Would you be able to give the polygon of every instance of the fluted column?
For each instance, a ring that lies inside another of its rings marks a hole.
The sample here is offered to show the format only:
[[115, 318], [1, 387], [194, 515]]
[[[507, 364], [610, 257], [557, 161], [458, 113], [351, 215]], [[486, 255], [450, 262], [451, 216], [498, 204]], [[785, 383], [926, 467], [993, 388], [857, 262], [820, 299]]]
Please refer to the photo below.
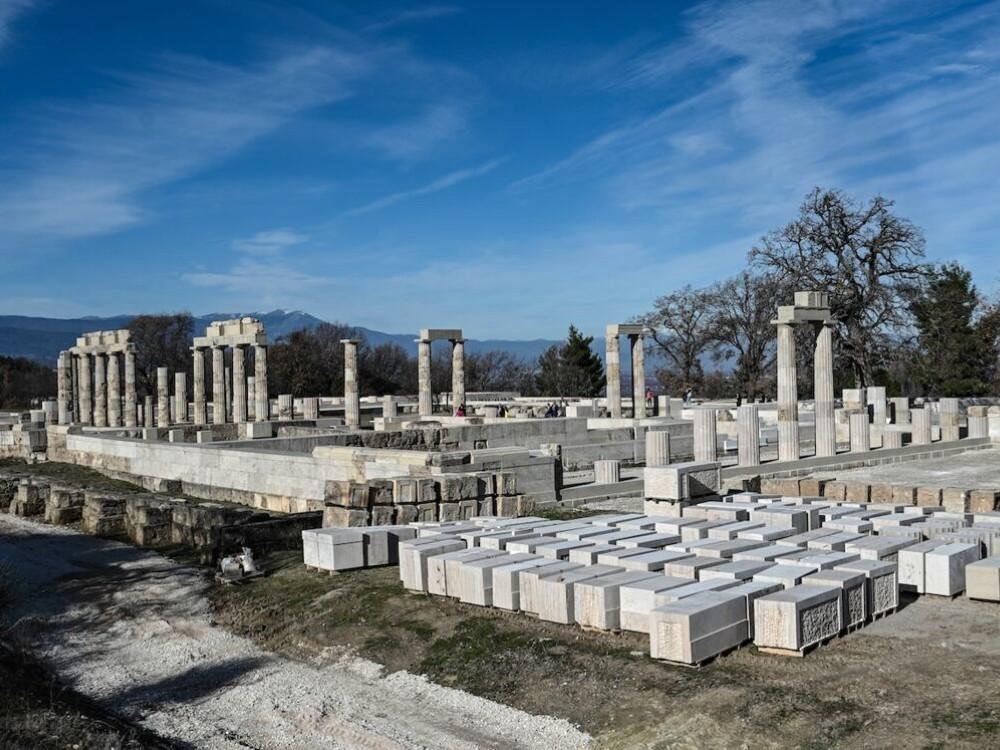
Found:
[[232, 371], [233, 415], [233, 422], [242, 423], [246, 422], [248, 417], [247, 408], [246, 372], [245, 368], [246, 354], [246, 346], [238, 345], [233, 347]]
[[135, 350], [133, 346], [129, 344], [124, 353], [124, 413], [123, 418], [124, 426], [133, 428], [138, 426], [136, 383], [136, 371]]
[[255, 348], [255, 379], [254, 383], [255, 397], [255, 404], [254, 419], [258, 422], [268, 421], [269, 417], [268, 382], [267, 373], [267, 350], [265, 345], [257, 344]]
[[941, 398], [939, 401], [939, 422], [941, 430], [941, 441], [954, 441], [960, 439], [960, 402], [958, 398]]
[[71, 423], [79, 423], [81, 419], [80, 392], [80, 385], [79, 362], [77, 355], [70, 353], [71, 377]]
[[253, 375], [249, 375], [246, 380], [247, 382], [247, 417], [248, 421], [256, 421], [256, 397], [255, 384], [256, 380]]
[[717, 434], [716, 411], [712, 409], [699, 409], [694, 412], [694, 461], [717, 461], [718, 457], [717, 446]]
[[57, 395], [58, 423], [61, 425], [70, 423], [72, 377], [71, 372], [71, 361], [69, 352], [63, 350], [59, 355], [57, 363]]
[[121, 376], [118, 353], [108, 353], [107, 358], [107, 376], [108, 394], [107, 415], [108, 427], [122, 427], [122, 409]]
[[84, 425], [93, 425], [93, 402], [92, 387], [90, 355], [83, 353], [79, 355], [80, 394], [81, 412], [80, 422]]
[[645, 435], [645, 458], [647, 467], [658, 467], [667, 466], [670, 462], [670, 436], [668, 431], [664, 430], [648, 430]]
[[154, 428], [154, 401], [152, 395], [146, 395], [144, 398], [143, 411], [143, 425], [147, 428]]
[[170, 398], [169, 377], [169, 368], [160, 366], [157, 370], [157, 406], [156, 425], [160, 428], [165, 428], [170, 426], [170, 409], [169, 402]]
[[186, 376], [186, 372], [177, 372], [175, 375], [174, 400], [175, 404], [175, 421], [179, 423], [186, 423], [188, 420], [188, 398]]
[[929, 407], [924, 407], [911, 409], [911, 444], [920, 445], [927, 445], [931, 443], [931, 425], [930, 412]]
[[792, 324], [785, 322], [777, 322], [777, 356], [778, 426], [779, 460], [784, 461], [799, 460], [798, 402], [794, 328]]
[[606, 331], [606, 370], [607, 392], [607, 404], [609, 415], [613, 418], [622, 418], [621, 395], [620, 352], [619, 335], [618, 337], [617, 329]]
[[192, 350], [193, 368], [193, 397], [194, 407], [193, 420], [195, 425], [205, 425], [207, 421], [207, 416], [205, 390], [205, 348], [195, 346]]
[[759, 423], [759, 408], [757, 404], [742, 404], [737, 410], [738, 452], [738, 466], [754, 466], [760, 464]]
[[341, 342], [344, 347], [344, 382], [345, 422], [349, 428], [358, 428], [360, 424], [360, 406], [358, 377], [357, 340], [345, 339]]
[[382, 398], [383, 410], [382, 418], [393, 418], [397, 416], [397, 405], [395, 399], [392, 395], [387, 395]]
[[632, 377], [633, 407], [634, 418], [640, 419], [646, 417], [645, 386], [644, 351], [644, 339], [642, 335], [629, 335], [631, 351]]
[[815, 437], [816, 456], [824, 457], [836, 455], [836, 433], [833, 370], [833, 351], [832, 340], [833, 326], [830, 322], [818, 325], [814, 353]]
[[94, 410], [93, 423], [95, 427], [107, 427], [107, 396], [106, 363], [105, 355], [98, 353], [94, 355]]
[[226, 423], [225, 384], [225, 365], [224, 348], [220, 346], [213, 346], [212, 351], [213, 400], [213, 424], [221, 425]]
[[867, 413], [861, 412], [856, 412], [849, 415], [850, 447], [851, 453], [866, 452], [870, 450], [871, 442], [870, 425]]
[[418, 340], [418, 412], [421, 417], [430, 417], [433, 412], [431, 366], [431, 342], [426, 340]]
[[464, 340], [452, 340], [452, 412], [465, 403], [466, 398], [465, 393], [464, 354]]

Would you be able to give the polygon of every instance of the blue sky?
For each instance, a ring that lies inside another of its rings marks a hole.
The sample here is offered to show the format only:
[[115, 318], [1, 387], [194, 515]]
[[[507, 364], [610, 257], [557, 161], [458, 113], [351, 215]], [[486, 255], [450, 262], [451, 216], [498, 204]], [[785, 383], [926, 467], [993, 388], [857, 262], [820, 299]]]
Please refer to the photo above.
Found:
[[571, 321], [590, 333], [648, 309], [657, 296], [685, 284], [704, 284], [738, 271], [755, 238], [790, 219], [804, 194], [816, 183], [865, 197], [881, 191], [924, 230], [932, 260], [956, 259], [972, 269], [981, 288], [995, 289], [1000, 266], [1000, 3], [864, 2], [545, 3], [401, 4], [310, 2], [72, 2], [68, 0], [0, 0], [0, 312], [60, 316], [185, 309], [200, 313], [285, 307], [392, 332], [459, 325], [473, 338], [561, 337]]

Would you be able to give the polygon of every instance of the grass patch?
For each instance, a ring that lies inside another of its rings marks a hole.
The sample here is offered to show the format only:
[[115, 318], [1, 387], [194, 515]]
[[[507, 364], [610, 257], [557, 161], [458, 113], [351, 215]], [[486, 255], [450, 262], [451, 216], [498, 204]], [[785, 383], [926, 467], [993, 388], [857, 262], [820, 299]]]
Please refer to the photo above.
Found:
[[577, 508], [566, 506], [552, 506], [536, 510], [531, 513], [536, 516], [550, 520], [572, 520], [606, 513], [609, 511], [581, 508]]
[[991, 737], [994, 741], [1000, 734], [1000, 705], [973, 705], [964, 706], [951, 705], [947, 709], [931, 714], [930, 723], [935, 729], [944, 733], [964, 739], [973, 739], [985, 737]]
[[29, 464], [21, 459], [1, 459], [0, 468], [13, 468], [35, 477], [89, 489], [127, 493], [136, 493], [143, 492], [142, 488], [129, 482], [110, 478], [92, 469], [72, 464], [57, 462], [43, 462]]

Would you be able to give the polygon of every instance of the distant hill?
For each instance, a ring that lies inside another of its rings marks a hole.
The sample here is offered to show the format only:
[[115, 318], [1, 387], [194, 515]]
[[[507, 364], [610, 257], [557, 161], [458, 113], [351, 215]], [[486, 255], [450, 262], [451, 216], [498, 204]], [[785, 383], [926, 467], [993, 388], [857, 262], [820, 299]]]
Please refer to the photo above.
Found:
[[[59, 352], [74, 345], [77, 337], [87, 331], [110, 330], [127, 327], [134, 315], [64, 319], [0, 315], [0, 354], [8, 356], [20, 356], [54, 365]], [[325, 321], [302, 311], [273, 310], [269, 312], [228, 313], [220, 312], [195, 317], [195, 333], [200, 336], [208, 324], [215, 320], [229, 319], [248, 315], [259, 319], [264, 325], [270, 340], [274, 341], [297, 330], [313, 328]], [[468, 339], [465, 350], [470, 354], [501, 349], [531, 362], [556, 341], [538, 339], [525, 341], [515, 340], [482, 340]], [[417, 353], [416, 333], [396, 334], [358, 327], [372, 346], [388, 342], [400, 345], [413, 357]]]

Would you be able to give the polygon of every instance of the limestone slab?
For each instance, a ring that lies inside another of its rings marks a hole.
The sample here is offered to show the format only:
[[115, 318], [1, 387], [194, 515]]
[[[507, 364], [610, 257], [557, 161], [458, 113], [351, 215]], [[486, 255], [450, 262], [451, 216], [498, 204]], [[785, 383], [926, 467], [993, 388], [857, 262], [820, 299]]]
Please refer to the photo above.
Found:
[[688, 664], [698, 664], [745, 642], [749, 636], [749, 627], [745, 612], [745, 599], [741, 596], [718, 591], [704, 593], [655, 608], [650, 614], [650, 654], [653, 658]]
[[811, 565], [791, 564], [784, 564], [771, 567], [755, 575], [753, 581], [781, 584], [787, 590], [799, 585], [804, 577], [817, 571], [817, 567]]
[[914, 592], [920, 594], [926, 593], [925, 564], [925, 557], [926, 553], [947, 543], [943, 540], [929, 540], [920, 542], [903, 549], [899, 550], [897, 558], [898, 572], [898, 582], [901, 590]]
[[567, 559], [571, 562], [583, 565], [591, 565], [596, 563], [599, 555], [619, 548], [615, 545], [611, 544], [591, 544], [571, 550]]
[[[540, 577], [568, 572], [585, 567], [577, 564], [566, 562], [555, 562], [548, 566], [539, 566], [521, 571], [518, 576], [520, 596], [519, 607], [521, 611], [533, 614], [538, 614], [537, 592], [538, 584]], [[589, 569], [597, 566], [585, 566]]]
[[642, 554], [621, 559], [619, 563], [625, 570], [652, 571], [662, 571], [667, 563], [694, 557], [687, 552], [664, 550], [653, 550]]
[[737, 561], [747, 560], [754, 561], [761, 561], [770, 562], [793, 553], [801, 549], [792, 545], [778, 544], [768, 544], [764, 546], [734, 554], [732, 560]]
[[652, 579], [661, 579], [665, 577], [650, 572], [628, 571], [601, 576], [597, 578], [579, 581], [574, 584], [574, 620], [578, 625], [606, 630], [617, 630], [621, 629], [620, 616], [620, 590], [622, 586]]
[[539, 558], [518, 563], [514, 563], [493, 568], [492, 576], [493, 592], [493, 606], [507, 610], [516, 611], [520, 610], [520, 575], [523, 571], [538, 567], [545, 566], [566, 565], [564, 562]]
[[911, 539], [895, 537], [870, 536], [845, 545], [845, 552], [858, 554], [862, 559], [879, 560], [895, 563], [898, 558], [898, 551], [912, 545], [916, 542]]
[[318, 529], [313, 532], [317, 547], [317, 567], [323, 570], [332, 571], [347, 570], [365, 567], [363, 537], [360, 531], [341, 529]]
[[458, 589], [458, 563], [464, 560], [470, 561], [495, 557], [505, 554], [501, 551], [475, 548], [471, 549], [466, 548], [431, 556], [427, 559], [426, 589], [428, 593], [443, 596], [449, 595], [449, 591], [447, 579], [449, 574], [453, 574], [456, 580], [452, 587], [457, 593]]
[[656, 595], [669, 590], [690, 584], [690, 579], [657, 575], [653, 577], [632, 583], [622, 585], [619, 592], [620, 604], [620, 626], [624, 630], [649, 633], [649, 614], [655, 606]]
[[782, 590], [782, 584], [756, 581], [750, 580], [724, 590], [728, 593], [740, 595], [744, 598], [749, 629], [748, 637], [752, 640], [754, 636], [754, 601], [758, 598]]
[[803, 579], [803, 585], [816, 585], [831, 586], [840, 588], [842, 628], [846, 630], [863, 625], [868, 618], [866, 588], [866, 579], [864, 573], [845, 570], [822, 570]]
[[840, 565], [837, 569], [861, 572], [865, 574], [867, 583], [866, 590], [868, 616], [873, 617], [896, 610], [899, 603], [899, 592], [897, 568], [896, 563], [867, 559], [861, 559]]
[[690, 558], [678, 559], [665, 564], [664, 569], [664, 573], [668, 576], [686, 578], [694, 580], [698, 580], [699, 572], [703, 569], [720, 565], [727, 561], [721, 558], [691, 557]]
[[730, 580], [740, 582], [750, 580], [756, 575], [772, 567], [772, 563], [751, 561], [733, 561], [701, 570], [699, 580], [705, 581], [717, 579]]
[[496, 569], [527, 562], [542, 561], [538, 556], [524, 554], [506, 554], [497, 557], [466, 561], [462, 563], [459, 570], [460, 584], [460, 594], [459, 598], [462, 602], [484, 606], [493, 606], [493, 574]]
[[965, 567], [981, 558], [979, 545], [957, 542], [942, 545], [925, 553], [925, 579], [926, 593], [947, 596], [952, 596], [966, 590]]
[[575, 615], [575, 592], [577, 583], [621, 572], [620, 568], [599, 564], [537, 577], [534, 594], [529, 596], [529, 605], [535, 609], [529, 610], [543, 620], [565, 624], [573, 624]]
[[695, 554], [700, 557], [706, 557], [727, 559], [731, 559], [735, 554], [767, 546], [767, 542], [735, 539], [733, 540], [710, 541], [710, 543], [700, 546], [694, 550]]
[[583, 540], [566, 540], [556, 539], [540, 544], [535, 547], [534, 553], [548, 559], [568, 559], [573, 551], [576, 550], [596, 546], [591, 543]]
[[761, 648], [771, 648], [789, 651], [799, 651], [839, 634], [843, 627], [841, 609], [841, 589], [836, 586], [818, 585], [796, 586], [755, 599], [755, 626], [754, 643]]
[[966, 579], [966, 594], [969, 598], [987, 601], [1000, 602], [1000, 557], [991, 557], [968, 564], [965, 569]]

